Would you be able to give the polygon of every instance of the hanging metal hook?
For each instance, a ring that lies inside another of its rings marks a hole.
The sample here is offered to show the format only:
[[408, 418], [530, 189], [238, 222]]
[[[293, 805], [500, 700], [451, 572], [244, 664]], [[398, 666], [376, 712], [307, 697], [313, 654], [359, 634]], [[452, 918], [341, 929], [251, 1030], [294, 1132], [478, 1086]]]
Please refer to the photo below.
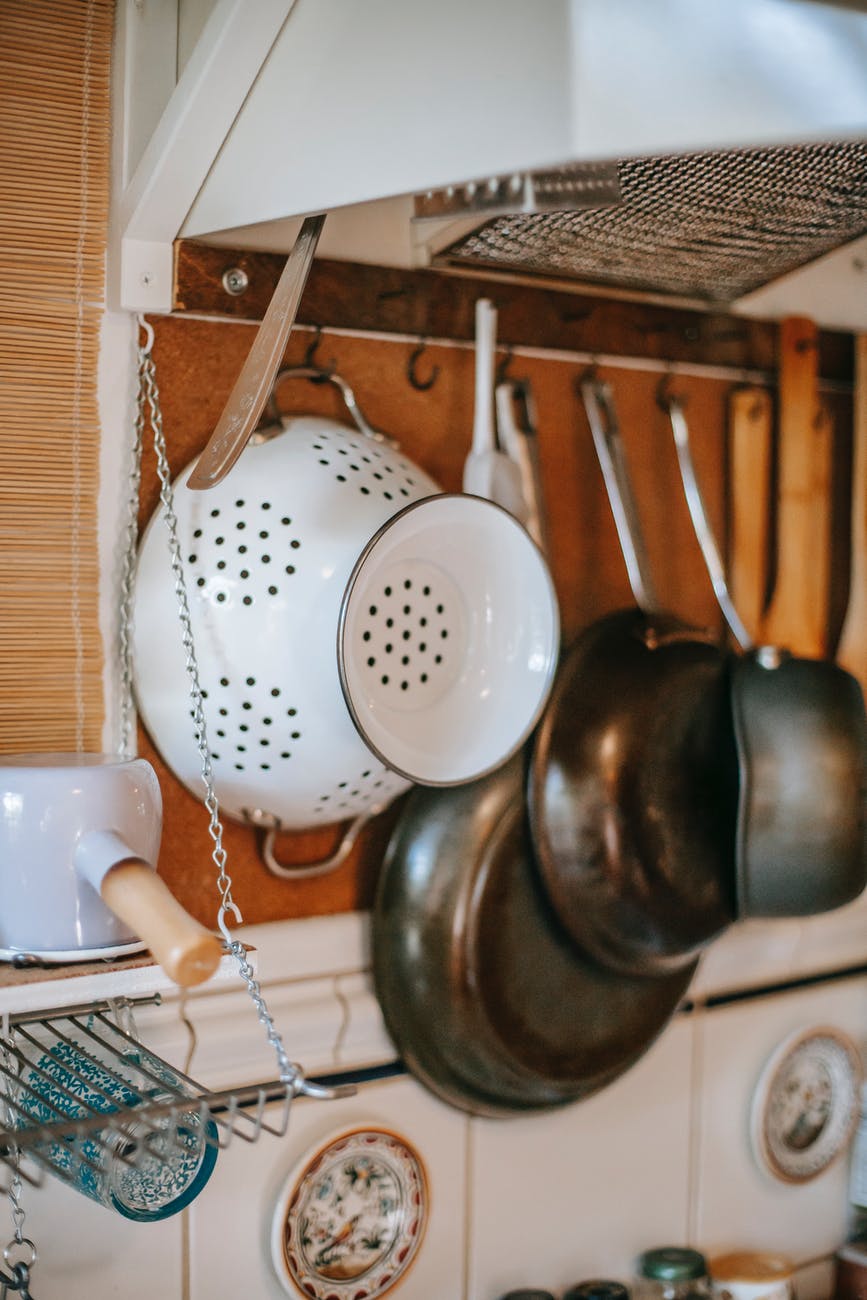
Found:
[[668, 369], [661, 377], [656, 389], [656, 403], [665, 414], [669, 414], [673, 403], [677, 403], [681, 408], [684, 404], [684, 399], [677, 396], [672, 390], [673, 372]]
[[427, 391], [431, 389], [439, 376], [440, 370], [439, 365], [434, 365], [427, 380], [419, 378], [416, 369], [418, 361], [428, 346], [426, 339], [422, 338], [411, 354], [407, 362], [407, 377], [412, 387], [418, 391]]
[[513, 357], [513, 344], [506, 345], [503, 357], [498, 363], [495, 374], [495, 388], [509, 379], [508, 373]]
[[322, 383], [334, 370], [334, 363], [326, 364], [316, 359], [316, 354], [320, 346], [323, 328], [319, 325], [315, 325], [313, 337], [307, 347], [302, 364], [306, 367], [323, 372], [321, 377], [311, 377], [311, 382]]

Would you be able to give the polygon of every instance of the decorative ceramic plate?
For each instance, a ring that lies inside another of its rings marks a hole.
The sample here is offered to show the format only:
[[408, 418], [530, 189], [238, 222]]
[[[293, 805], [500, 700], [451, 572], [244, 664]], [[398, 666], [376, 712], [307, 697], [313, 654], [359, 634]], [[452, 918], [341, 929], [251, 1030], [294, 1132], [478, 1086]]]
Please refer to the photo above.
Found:
[[404, 1139], [383, 1129], [372, 1127], [341, 1132], [303, 1159], [287, 1181], [275, 1212], [272, 1234], [272, 1254], [277, 1273], [289, 1293], [319, 1300], [375, 1300], [390, 1290], [408, 1271], [422, 1242], [428, 1215], [428, 1190], [421, 1158]]
[[822, 1026], [796, 1033], [783, 1042], [767, 1063], [755, 1092], [752, 1113], [752, 1142], [758, 1162], [775, 1177], [787, 1183], [804, 1183], [818, 1176], [849, 1147], [859, 1120], [863, 1069], [858, 1047], [845, 1034], [834, 1028]]

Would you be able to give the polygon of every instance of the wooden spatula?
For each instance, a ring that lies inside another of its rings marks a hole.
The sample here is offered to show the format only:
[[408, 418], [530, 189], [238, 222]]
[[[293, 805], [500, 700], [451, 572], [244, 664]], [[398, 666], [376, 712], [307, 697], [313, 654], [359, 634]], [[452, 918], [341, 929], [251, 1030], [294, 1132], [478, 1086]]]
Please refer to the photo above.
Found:
[[837, 652], [837, 661], [858, 679], [867, 697], [867, 335], [859, 335], [856, 342], [853, 466], [852, 471], [852, 517], [851, 546], [852, 550], [848, 606]]
[[729, 403], [728, 469], [730, 482], [728, 583], [734, 605], [754, 641], [760, 638], [767, 598], [771, 549], [771, 481], [773, 426], [773, 406], [770, 392], [755, 385], [733, 390]]
[[804, 657], [822, 657], [827, 654], [830, 568], [832, 425], [820, 409], [818, 394], [818, 332], [815, 323], [803, 318], [787, 318], [781, 322], [780, 347], [778, 471], [778, 515], [776, 581], [760, 639], [769, 644], [781, 645]]

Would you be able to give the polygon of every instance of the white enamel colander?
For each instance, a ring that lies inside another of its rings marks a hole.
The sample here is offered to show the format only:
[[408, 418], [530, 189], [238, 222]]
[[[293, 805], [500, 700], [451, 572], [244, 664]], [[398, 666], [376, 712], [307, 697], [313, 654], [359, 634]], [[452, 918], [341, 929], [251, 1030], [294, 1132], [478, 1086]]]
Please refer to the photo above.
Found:
[[[555, 594], [544, 560], [519, 523], [494, 504], [474, 497], [442, 494], [432, 479], [368, 426], [343, 380], [327, 376], [341, 388], [357, 428], [316, 416], [283, 416], [274, 437], [269, 430], [252, 440], [224, 481], [204, 492], [188, 490], [189, 464], [174, 484], [174, 501], [216, 789], [224, 813], [275, 831], [352, 820], [338, 854], [310, 868], [282, 868], [272, 858], [273, 833], [265, 849], [266, 864], [279, 875], [331, 868], [344, 859], [362, 824], [415, 782], [449, 785], [469, 781], [504, 762], [528, 736], [548, 698], [556, 660], [559, 626]], [[201, 768], [162, 507], [147, 525], [139, 551], [133, 603], [133, 681], [142, 720], [167, 765], [194, 794], [202, 795]], [[277, 377], [310, 376], [309, 370], [292, 370]]]

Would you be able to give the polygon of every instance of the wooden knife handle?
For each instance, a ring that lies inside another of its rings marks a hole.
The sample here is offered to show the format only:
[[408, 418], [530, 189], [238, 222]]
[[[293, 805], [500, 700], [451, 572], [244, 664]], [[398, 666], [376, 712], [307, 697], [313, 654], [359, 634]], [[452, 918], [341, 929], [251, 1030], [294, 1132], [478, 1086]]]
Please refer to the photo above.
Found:
[[151, 866], [140, 859], [130, 858], [115, 865], [104, 876], [101, 886], [101, 896], [106, 905], [146, 943], [155, 959], [166, 974], [181, 987], [192, 987], [208, 979], [214, 972], [222, 956], [222, 946], [218, 938], [193, 919], [183, 908]]

